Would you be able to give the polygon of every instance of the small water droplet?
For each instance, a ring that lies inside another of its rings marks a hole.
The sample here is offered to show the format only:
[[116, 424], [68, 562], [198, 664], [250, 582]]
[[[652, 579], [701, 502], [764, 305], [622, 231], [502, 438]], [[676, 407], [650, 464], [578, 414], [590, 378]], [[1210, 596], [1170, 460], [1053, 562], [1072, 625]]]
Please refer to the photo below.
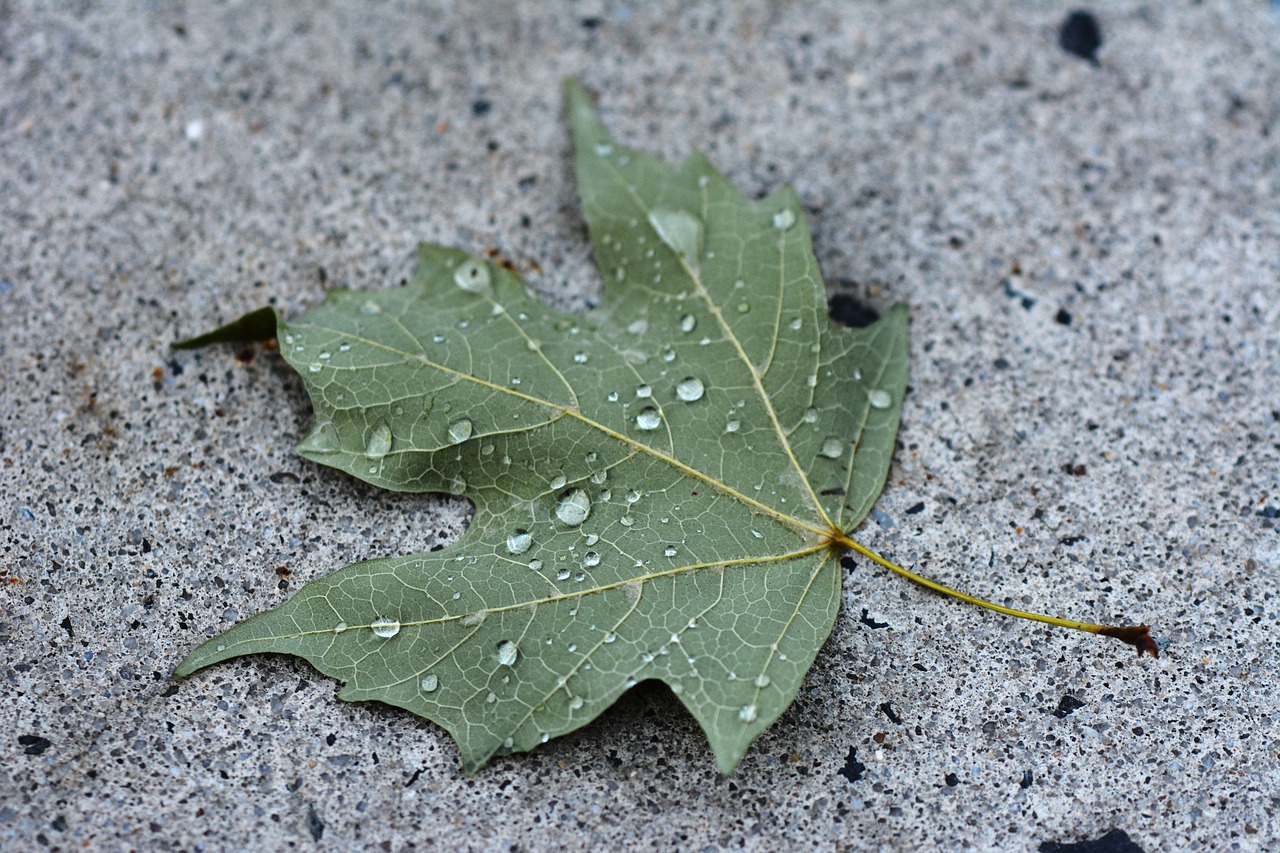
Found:
[[583, 557], [583, 565], [587, 567], [593, 567], [598, 565], [601, 561], [601, 557], [597, 551], [587, 551]]
[[701, 399], [704, 395], [705, 390], [704, 385], [701, 380], [695, 377], [686, 377], [677, 384], [676, 389], [676, 394], [682, 401], [689, 402], [694, 402]]
[[439, 678], [434, 674], [427, 674], [421, 679], [420, 686], [423, 692], [431, 693], [436, 691], [439, 686]]
[[656, 408], [652, 407], [646, 407], [638, 413], [636, 420], [636, 424], [639, 429], [648, 431], [657, 429], [661, 423], [661, 416]]
[[594, 150], [597, 156], [606, 157], [612, 154], [612, 145], [605, 143], [597, 143]]
[[609, 632], [604, 635], [603, 640], [604, 644], [610, 644], [616, 641], [617, 637], [616, 633], [612, 632]]
[[549, 485], [550, 489], [555, 490], [561, 489], [567, 484], [567, 480], [566, 476], [562, 474], [557, 474], [551, 481]]
[[603, 503], [608, 503], [611, 499], [612, 495], [611, 490], [606, 488], [607, 489], [602, 489], [599, 495], [599, 501]]
[[511, 667], [517, 662], [518, 654], [518, 649], [517, 644], [509, 640], [503, 640], [497, 645], [495, 655], [499, 665]]
[[549, 741], [550, 737], [549, 733], [542, 733], [539, 738], [540, 742], [545, 744]]
[[350, 344], [344, 343], [339, 346], [339, 351], [344, 352], [349, 351], [351, 347]]
[[592, 546], [596, 544], [599, 540], [599, 536], [594, 533], [590, 533], [585, 538], [585, 544], [588, 546]]
[[576, 352], [573, 357], [573, 361], [578, 364], [585, 364], [589, 359], [588, 353], [583, 352]]
[[617, 266], [614, 271], [614, 276], [615, 280], [620, 282], [625, 280], [626, 276], [626, 269], [622, 266]]
[[816, 374], [811, 374], [806, 377], [806, 385], [810, 388], [814, 388], [817, 384], [818, 378]]
[[614, 391], [609, 393], [606, 399], [610, 402], [616, 402], [619, 400], [619, 396], [618, 392]]
[[379, 459], [385, 456], [392, 448], [393, 438], [390, 426], [384, 421], [380, 421], [372, 427], [366, 443], [365, 453], [369, 458]]
[[314, 362], [309, 365], [309, 372], [315, 373], [321, 371], [322, 366], [319, 362]]
[[682, 332], [688, 333], [693, 331], [696, 327], [697, 321], [693, 314], [686, 314], [680, 319], [679, 326]]
[[773, 220], [774, 227], [783, 231], [790, 229], [795, 224], [796, 218], [794, 213], [790, 209], [786, 209], [774, 215]]
[[465, 418], [457, 421], [450, 425], [449, 430], [449, 438], [455, 444], [463, 442], [471, 437], [473, 430], [473, 425], [470, 420]]
[[491, 284], [490, 274], [487, 265], [474, 260], [467, 260], [458, 266], [454, 273], [454, 281], [457, 286], [466, 291], [476, 293], [488, 292]]
[[380, 305], [372, 301], [366, 301], [360, 309], [363, 314], [370, 315], [376, 315], [381, 313], [382, 309]]
[[384, 618], [380, 618], [372, 623], [370, 627], [373, 633], [380, 638], [390, 638], [395, 636], [400, 630], [401, 626], [398, 620]]
[[677, 549], [673, 546], [667, 546], [664, 550], [664, 555], [669, 558], [674, 557], [678, 554]]
[[627, 331], [634, 335], [640, 336], [645, 334], [648, 329], [648, 323], [646, 319], [641, 318], [633, 321], [627, 326]]
[[868, 394], [868, 401], [873, 408], [880, 409], [888, 409], [892, 404], [892, 399], [889, 393], [881, 389], [872, 389]]
[[629, 528], [633, 526], [635, 522], [633, 518], [629, 516], [623, 516], [619, 522], [622, 526]]
[[[585, 581], [586, 577], [585, 573], [579, 572], [574, 576], [574, 580], [579, 583]], [[573, 647], [569, 648], [572, 652]]]
[[748, 723], [753, 722], [757, 719], [758, 713], [757, 706], [753, 704], [743, 706], [740, 710], [738, 715], [740, 720]]
[[754, 538], [761, 539], [763, 538], [763, 534], [759, 531], [755, 529], [751, 529], [750, 532]]
[[735, 433], [739, 431], [741, 424], [739, 420], [734, 419], [728, 421], [724, 430], [728, 433]]
[[568, 580], [571, 574], [571, 572], [567, 569], [562, 569], [558, 571], [556, 576], [557, 580], [562, 581]]
[[348, 630], [349, 626], [345, 621], [341, 621], [335, 625], [334, 629], [334, 633], [343, 633]]
[[514, 555], [524, 554], [531, 547], [532, 541], [532, 536], [527, 530], [519, 529], [509, 535], [507, 539], [506, 545], [509, 552]]
[[635, 393], [637, 397], [646, 399], [652, 397], [652, 387], [646, 384], [638, 386]]
[[818, 413], [816, 408], [812, 408], [807, 409], [803, 416], [804, 423], [810, 424], [815, 423], [818, 417]]
[[789, 324], [790, 329], [795, 331], [799, 331], [802, 327], [803, 324], [801, 318], [798, 317], [791, 320]]
[[571, 710], [577, 710], [582, 708], [584, 704], [584, 699], [580, 696], [573, 696], [568, 703]]
[[742, 314], [746, 314], [750, 312], [750, 305], [748, 301], [744, 301], [739, 303], [736, 307], [737, 313]]
[[761, 673], [755, 680], [755, 686], [762, 689], [768, 687], [771, 682], [771, 678], [767, 674]]
[[531, 570], [536, 571], [540, 571], [543, 567], [543, 560], [535, 558], [530, 561], [528, 565]]
[[561, 497], [555, 508], [555, 514], [560, 521], [570, 527], [578, 527], [587, 519], [590, 513], [591, 502], [589, 496], [582, 489], [573, 489]]
[[591, 451], [593, 452], [588, 452], [584, 458], [587, 464], [594, 464], [598, 459], [598, 453]]
[[833, 459], [837, 459], [842, 456], [844, 448], [844, 442], [838, 438], [834, 437], [828, 437], [824, 441], [821, 447], [820, 454], [825, 457]]
[[607, 480], [608, 474], [606, 470], [603, 469], [599, 471], [593, 472], [590, 477], [590, 482], [596, 485], [603, 485]]
[[464, 494], [467, 488], [467, 482], [462, 475], [456, 474], [451, 478], [449, 485], [449, 490], [451, 494]]
[[493, 691], [489, 691], [486, 696], [486, 702], [491, 704], [497, 702], [497, 695]]

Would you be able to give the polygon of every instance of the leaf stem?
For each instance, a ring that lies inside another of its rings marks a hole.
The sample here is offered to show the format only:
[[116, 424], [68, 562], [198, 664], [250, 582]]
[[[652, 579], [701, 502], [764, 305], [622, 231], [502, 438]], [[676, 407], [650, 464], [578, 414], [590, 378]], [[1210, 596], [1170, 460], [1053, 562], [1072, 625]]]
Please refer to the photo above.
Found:
[[854, 540], [846, 534], [841, 533], [831, 538], [834, 543], [856, 552], [885, 568], [914, 582], [942, 594], [1006, 615], [1075, 630], [1112, 637], [1134, 646], [1139, 654], [1148, 653], [1154, 658], [1158, 657], [1158, 648], [1146, 625], [1124, 626], [1109, 626], [1078, 621], [1015, 609], [988, 601], [951, 588], [906, 569], [884, 558]]

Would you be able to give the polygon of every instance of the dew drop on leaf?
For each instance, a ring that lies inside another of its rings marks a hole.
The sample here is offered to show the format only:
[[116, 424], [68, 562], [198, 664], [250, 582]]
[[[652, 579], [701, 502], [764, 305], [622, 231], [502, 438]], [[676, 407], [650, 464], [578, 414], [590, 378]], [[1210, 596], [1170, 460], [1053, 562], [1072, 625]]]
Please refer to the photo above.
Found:
[[561, 522], [570, 527], [577, 527], [587, 520], [590, 513], [591, 502], [589, 496], [582, 489], [573, 489], [561, 497], [556, 506], [555, 511], [556, 516]]
[[730, 433], [735, 433], [739, 431], [741, 424], [739, 420], [734, 419], [727, 421], [725, 428], [725, 432]]
[[507, 539], [506, 545], [509, 552], [514, 555], [519, 555], [525, 553], [531, 547], [532, 541], [532, 536], [527, 530], [519, 529], [509, 535]]
[[349, 626], [345, 621], [341, 621], [334, 626], [334, 633], [338, 634], [343, 633], [348, 630]]
[[584, 699], [580, 696], [573, 696], [569, 702], [569, 708], [573, 710], [577, 710], [582, 708], [584, 704]]
[[664, 550], [664, 555], [667, 557], [675, 557], [677, 554], [677, 549], [673, 546], [667, 546]]
[[649, 431], [657, 429], [661, 423], [661, 416], [656, 408], [652, 407], [646, 407], [638, 413], [636, 420], [636, 424], [639, 429]]
[[361, 308], [361, 313], [368, 315], [376, 315], [381, 313], [382, 309], [380, 305], [372, 301], [366, 301]]
[[822, 456], [834, 459], [840, 458], [843, 454], [844, 444], [839, 438], [833, 437], [828, 437], [823, 442], [820, 452]]
[[649, 385], [645, 384], [637, 387], [636, 392], [636, 396], [640, 398], [650, 398], [652, 395], [652, 389]]
[[377, 636], [384, 639], [394, 637], [400, 631], [401, 625], [397, 620], [382, 618], [373, 622], [370, 626], [373, 633]]
[[681, 331], [687, 333], [691, 332], [696, 328], [697, 322], [696, 318], [691, 314], [685, 314], [680, 320], [679, 324]]
[[880, 409], [886, 409], [890, 407], [892, 403], [892, 399], [889, 393], [882, 389], [877, 388], [868, 392], [868, 401], [873, 408]]
[[741, 721], [750, 723], [756, 720], [758, 715], [757, 705], [753, 704], [749, 704], [742, 707], [739, 712], [738, 716]]
[[473, 430], [472, 422], [468, 419], [463, 418], [450, 425], [449, 430], [449, 438], [455, 444], [463, 442], [471, 437]]
[[774, 215], [773, 220], [774, 227], [781, 231], [785, 231], [791, 228], [795, 224], [796, 218], [794, 214], [791, 210], [785, 209]]
[[427, 674], [421, 679], [420, 686], [423, 692], [431, 693], [437, 690], [439, 686], [439, 680], [437, 676], [433, 674]]
[[519, 652], [516, 643], [509, 640], [503, 640], [497, 646], [495, 655], [497, 660], [500, 665], [509, 667], [514, 665], [517, 661]]
[[676, 394], [682, 401], [689, 402], [694, 402], [701, 399], [704, 394], [704, 386], [701, 380], [695, 377], [687, 377], [679, 382], [676, 388]]
[[648, 216], [649, 221], [663, 243], [696, 270], [701, 253], [703, 238], [703, 223], [687, 211], [659, 207], [651, 210]]
[[771, 678], [767, 674], [761, 673], [755, 680], [755, 686], [762, 689], [768, 687], [771, 682]]
[[550, 482], [549, 487], [553, 490], [557, 490], [563, 488], [567, 483], [567, 478], [562, 474], [558, 474]]
[[459, 265], [454, 274], [454, 281], [457, 286], [466, 291], [476, 293], [484, 293], [489, 291], [491, 282], [488, 267], [483, 263], [473, 260], [468, 260]]
[[392, 449], [392, 432], [390, 426], [383, 420], [374, 425], [370, 432], [365, 449], [366, 456], [376, 459], [384, 457]]
[[583, 557], [583, 565], [587, 567], [593, 567], [599, 565], [601, 558], [598, 552], [594, 551], [587, 551]]

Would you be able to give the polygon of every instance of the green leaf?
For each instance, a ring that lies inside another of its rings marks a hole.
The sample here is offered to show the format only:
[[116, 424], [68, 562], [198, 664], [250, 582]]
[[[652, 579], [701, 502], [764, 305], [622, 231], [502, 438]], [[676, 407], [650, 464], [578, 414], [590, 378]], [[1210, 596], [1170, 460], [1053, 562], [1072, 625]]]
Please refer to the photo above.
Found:
[[840, 599], [839, 551], [882, 489], [892, 454], [907, 373], [907, 312], [899, 305], [866, 330], [831, 325], [804, 216], [791, 189], [751, 204], [697, 153], [675, 168], [610, 140], [580, 86], [567, 85], [578, 182], [604, 287], [602, 306], [586, 316], [553, 312], [506, 270], [453, 249], [422, 245], [414, 281], [405, 287], [372, 293], [332, 292], [324, 305], [276, 329], [281, 352], [302, 377], [315, 409], [313, 428], [296, 448], [304, 456], [390, 490], [463, 494], [477, 505], [473, 523], [457, 544], [439, 552], [359, 562], [306, 586], [281, 607], [249, 619], [196, 649], [175, 671], [179, 678], [227, 658], [259, 652], [294, 653], [345, 684], [340, 697], [398, 705], [438, 723], [453, 735], [469, 773], [495, 755], [526, 750], [590, 722], [638, 681], [665, 682], [704, 728], [722, 772], [732, 771], [754, 738], [787, 709], [834, 622]]

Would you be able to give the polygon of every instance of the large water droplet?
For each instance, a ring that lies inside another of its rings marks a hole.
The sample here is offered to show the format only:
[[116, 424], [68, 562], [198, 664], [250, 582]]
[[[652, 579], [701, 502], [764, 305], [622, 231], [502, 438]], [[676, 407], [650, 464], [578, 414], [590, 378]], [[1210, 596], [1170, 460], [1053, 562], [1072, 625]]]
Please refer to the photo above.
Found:
[[471, 437], [473, 430], [473, 425], [470, 420], [465, 418], [457, 421], [450, 425], [449, 430], [449, 438], [454, 443], [460, 443], [465, 441]]
[[673, 546], [667, 546], [664, 550], [664, 556], [671, 558], [677, 556], [677, 549]]
[[380, 618], [372, 623], [370, 627], [373, 633], [380, 638], [390, 638], [395, 636], [400, 630], [401, 626], [399, 621], [386, 618]]
[[656, 408], [652, 407], [646, 407], [638, 413], [636, 420], [636, 424], [639, 429], [648, 431], [657, 429], [661, 423], [661, 416]]
[[829, 458], [836, 459], [842, 457], [844, 446], [844, 442], [835, 437], [828, 437], [823, 442], [820, 452], [822, 456]]
[[324, 453], [336, 451], [341, 447], [336, 430], [332, 424], [326, 421], [313, 424], [312, 430], [297, 446], [298, 452], [311, 452]]
[[881, 389], [872, 389], [868, 394], [868, 401], [873, 408], [880, 409], [888, 409], [892, 404], [892, 399], [889, 393]]
[[693, 402], [699, 400], [703, 397], [705, 389], [701, 380], [695, 377], [686, 377], [677, 384], [676, 389], [676, 394], [682, 401], [689, 402]]
[[758, 710], [756, 704], [744, 705], [740, 710], [738, 715], [740, 720], [747, 723], [754, 722], [758, 716]]
[[686, 314], [680, 319], [679, 326], [682, 332], [686, 333], [691, 332], [696, 328], [697, 321], [693, 314]]
[[662, 241], [687, 263], [696, 269], [702, 252], [704, 230], [702, 221], [686, 211], [666, 208], [654, 208], [648, 215], [649, 221]]
[[741, 426], [741, 422], [733, 418], [726, 423], [725, 431], [728, 433], [734, 433], [738, 432]]
[[506, 544], [508, 551], [514, 555], [519, 555], [528, 551], [532, 543], [532, 536], [527, 530], [521, 529], [517, 529], [508, 536]]
[[596, 485], [603, 485], [607, 480], [608, 474], [607, 470], [601, 469], [601, 470], [594, 472], [590, 475], [590, 482]]
[[648, 384], [643, 384], [638, 386], [635, 393], [638, 398], [650, 398], [652, 395], [652, 389]]
[[380, 421], [372, 427], [366, 443], [365, 452], [368, 457], [376, 459], [382, 458], [391, 451], [393, 440], [391, 428], [385, 421]]
[[599, 553], [595, 551], [587, 551], [583, 557], [583, 565], [587, 567], [596, 567], [601, 561], [601, 557]]
[[474, 260], [467, 260], [458, 266], [454, 273], [455, 284], [462, 289], [474, 293], [483, 293], [489, 291], [491, 284], [490, 274], [487, 265]]
[[811, 424], [817, 422], [818, 414], [816, 408], [811, 407], [804, 412], [803, 419], [804, 423]]
[[517, 662], [519, 652], [516, 643], [509, 640], [503, 640], [497, 646], [495, 655], [499, 665], [511, 667]]
[[439, 678], [434, 674], [427, 674], [421, 679], [420, 686], [423, 692], [431, 693], [436, 691], [439, 686]]
[[591, 502], [589, 496], [582, 489], [573, 489], [561, 497], [555, 509], [555, 514], [561, 522], [570, 527], [578, 527], [587, 519], [590, 513]]
[[762, 689], [768, 687], [771, 683], [771, 678], [767, 674], [761, 673], [755, 680], [755, 686]]
[[569, 702], [569, 708], [573, 710], [577, 710], [582, 708], [584, 704], [584, 699], [580, 696], [573, 696]]
[[783, 231], [790, 229], [795, 224], [796, 220], [795, 214], [790, 209], [784, 209], [773, 216], [773, 223], [776, 228]]
[[564, 474], [559, 474], [550, 481], [549, 487], [553, 490], [557, 490], [563, 488], [567, 483], [567, 478]]

